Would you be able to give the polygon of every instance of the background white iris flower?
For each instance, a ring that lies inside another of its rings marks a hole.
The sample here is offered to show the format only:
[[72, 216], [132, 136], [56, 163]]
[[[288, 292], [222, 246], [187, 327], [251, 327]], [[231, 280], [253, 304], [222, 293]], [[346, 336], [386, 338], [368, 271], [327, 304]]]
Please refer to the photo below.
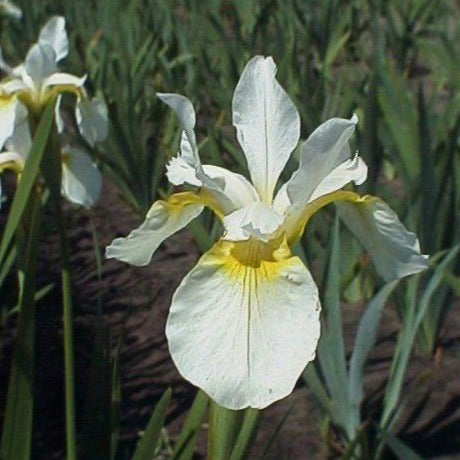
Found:
[[359, 155], [352, 156], [348, 143], [358, 121], [356, 115], [349, 119], [333, 118], [322, 124], [300, 146], [300, 165], [290, 179], [274, 194], [279, 177], [300, 138], [300, 120], [298, 112], [287, 94], [275, 79], [276, 67], [272, 58], [256, 56], [246, 65], [236, 88], [233, 99], [233, 121], [239, 142], [246, 157], [251, 180], [220, 167], [201, 164], [194, 132], [195, 114], [191, 101], [178, 94], [158, 94], [178, 115], [183, 129], [179, 155], [168, 164], [167, 177], [173, 185], [189, 184], [195, 191], [175, 193], [166, 200], [156, 201], [147, 214], [145, 221], [125, 238], [117, 238], [107, 247], [106, 256], [140, 266], [147, 264], [162, 241], [185, 226], [207, 206], [221, 219], [224, 229], [222, 237], [199, 261], [183, 280], [174, 295], [166, 327], [166, 333], [172, 358], [183, 377], [202, 389], [220, 405], [231, 409], [262, 408], [289, 394], [307, 363], [314, 359], [320, 331], [320, 305], [317, 288], [308, 270], [298, 257], [292, 255], [290, 247], [298, 241], [311, 215], [330, 202], [335, 202], [345, 223], [356, 235], [369, 252], [378, 271], [386, 280], [402, 277], [427, 268], [426, 256], [421, 255], [417, 238], [405, 228], [391, 209], [378, 198], [339, 190], [350, 181], [360, 184], [367, 178], [367, 167]]
[[[69, 44], [63, 17], [53, 17], [42, 28], [37, 42], [31, 46], [23, 63], [13, 68], [5, 62], [0, 49], [0, 69], [8, 75], [0, 83], [0, 149], [7, 149], [0, 154], [0, 172], [6, 169], [11, 169], [20, 174], [32, 145], [30, 129], [31, 117], [38, 118], [50, 99], [58, 95], [55, 115], [56, 125], [59, 132], [63, 132], [64, 124], [60, 114], [60, 101], [62, 93], [70, 93], [76, 96], [75, 115], [77, 124], [81, 134], [91, 147], [107, 138], [108, 126], [107, 110], [104, 103], [96, 98], [90, 100], [83, 86], [86, 77], [79, 77], [59, 71], [57, 63], [67, 55]], [[101, 185], [100, 173], [88, 154], [80, 148], [66, 146], [62, 147], [62, 194], [72, 202], [87, 207], [92, 206], [99, 196]]]

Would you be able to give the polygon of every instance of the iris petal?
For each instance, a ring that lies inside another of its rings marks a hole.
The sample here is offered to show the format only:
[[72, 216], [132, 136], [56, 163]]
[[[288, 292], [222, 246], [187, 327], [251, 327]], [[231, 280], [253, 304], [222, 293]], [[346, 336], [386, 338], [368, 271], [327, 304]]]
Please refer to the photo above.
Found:
[[284, 168], [291, 154], [298, 142], [300, 134], [300, 118], [297, 110], [287, 94], [275, 79], [276, 65], [271, 57], [257, 56], [250, 60], [243, 71], [233, 96], [233, 123], [237, 131], [237, 137], [246, 157], [252, 181], [262, 200], [267, 204], [271, 204], [274, 190], [280, 174]]
[[143, 266], [149, 263], [154, 253], [163, 241], [184, 227], [202, 212], [203, 208], [203, 203], [198, 196], [190, 192], [185, 192], [171, 195], [166, 201], [159, 200], [154, 203], [148, 213], [145, 220], [139, 227], [135, 229], [126, 237], [114, 239], [110, 245], [106, 248], [106, 258], [115, 258], [121, 261], [129, 263], [136, 266]]
[[320, 331], [319, 313], [320, 307], [317, 288], [308, 271], [299, 259], [291, 255], [285, 243], [274, 245], [253, 241], [234, 243], [221, 240], [205, 255], [184, 279], [174, 295], [166, 329], [169, 347], [173, 359], [182, 376], [202, 389], [219, 404], [230, 409], [241, 409], [246, 407], [263, 408], [289, 394], [292, 390], [300, 374], [309, 361], [313, 360]]

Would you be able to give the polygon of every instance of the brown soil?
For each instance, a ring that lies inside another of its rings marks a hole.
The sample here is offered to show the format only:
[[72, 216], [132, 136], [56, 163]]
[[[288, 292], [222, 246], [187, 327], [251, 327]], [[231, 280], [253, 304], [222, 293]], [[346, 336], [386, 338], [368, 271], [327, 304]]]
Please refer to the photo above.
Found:
[[[68, 215], [74, 290], [78, 401], [77, 408], [84, 406], [99, 294], [102, 301], [103, 315], [110, 327], [114, 345], [124, 323], [126, 333], [121, 355], [122, 404], [121, 409], [121, 431], [117, 459], [129, 459], [139, 435], [144, 428], [155, 403], [169, 385], [173, 390], [173, 399], [168, 414], [168, 435], [172, 440], [177, 435], [186, 412], [193, 400], [196, 389], [181, 379], [170, 359], [164, 333], [164, 328], [171, 296], [184, 275], [196, 262], [198, 252], [189, 233], [185, 230], [164, 243], [148, 267], [137, 268], [112, 260], [103, 262], [102, 277], [99, 281], [95, 267], [90, 216], [86, 212], [73, 210]], [[409, 401], [398, 429], [404, 439], [426, 458], [460, 458], [460, 383], [459, 374], [460, 352], [460, 317], [458, 301], [445, 327], [442, 352], [435, 361], [416, 356], [412, 361], [405, 395], [409, 395]], [[56, 237], [46, 237], [40, 253], [39, 287], [53, 281], [56, 287], [37, 305], [37, 393], [40, 397], [36, 404], [34, 459], [63, 458], [64, 445], [61, 312], [58, 276], [59, 247]], [[265, 410], [256, 445], [250, 458], [260, 458], [275, 430], [289, 410], [288, 416], [264, 459], [326, 459], [327, 455], [322, 444], [319, 426], [321, 414], [304, 383], [300, 382], [291, 396]], [[126, 234], [141, 221], [122, 201], [115, 187], [106, 178], [101, 201], [91, 213], [103, 249], [114, 237]], [[368, 394], [375, 394], [388, 374], [391, 352], [398, 323], [395, 313], [389, 307], [382, 322], [383, 328], [380, 341], [369, 366], [367, 386]], [[0, 333], [0, 380], [0, 407], [3, 413], [6, 385], [13, 341], [14, 321]], [[362, 305], [343, 306], [347, 344], [352, 343]], [[206, 426], [204, 426], [197, 458], [203, 458]], [[416, 420], [410, 415], [416, 412], [418, 416]]]

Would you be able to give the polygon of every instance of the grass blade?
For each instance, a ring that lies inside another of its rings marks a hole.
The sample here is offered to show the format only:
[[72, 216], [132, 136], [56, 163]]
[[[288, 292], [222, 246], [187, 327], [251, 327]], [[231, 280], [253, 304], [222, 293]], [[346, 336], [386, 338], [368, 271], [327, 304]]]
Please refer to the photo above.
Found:
[[199, 390], [191, 407], [188, 413], [181, 432], [177, 442], [176, 442], [172, 456], [172, 460], [189, 460], [193, 457], [197, 436], [201, 428], [202, 422], [207, 409], [208, 408], [209, 398], [203, 391]]
[[162, 428], [163, 428], [166, 415], [166, 410], [171, 398], [171, 389], [167, 389], [158, 403], [155, 408], [142, 437], [139, 441], [133, 456], [131, 460], [152, 460], [154, 456]]

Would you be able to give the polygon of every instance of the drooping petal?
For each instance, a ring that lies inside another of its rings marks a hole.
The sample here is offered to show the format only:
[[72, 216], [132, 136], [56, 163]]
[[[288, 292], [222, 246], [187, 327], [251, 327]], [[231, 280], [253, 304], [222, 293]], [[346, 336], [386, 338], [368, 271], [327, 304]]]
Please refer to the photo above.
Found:
[[135, 229], [126, 237], [114, 239], [110, 245], [106, 248], [106, 258], [115, 258], [121, 261], [137, 266], [143, 266], [149, 263], [154, 253], [163, 241], [184, 227], [201, 213], [203, 209], [203, 203], [198, 199], [196, 195], [190, 192], [184, 192], [172, 195], [165, 201], [160, 199], [154, 203], [148, 213], [145, 220], [139, 227]]
[[99, 199], [102, 182], [100, 173], [97, 167], [89, 155], [85, 152], [77, 148], [68, 146], [63, 148], [62, 153], [62, 193], [70, 202], [89, 208]]
[[15, 125], [18, 107], [20, 103], [15, 96], [6, 96], [0, 95], [0, 149], [2, 148], [5, 142], [13, 133]]
[[243, 207], [224, 217], [223, 224], [225, 229], [224, 240], [239, 241], [248, 240], [251, 236], [266, 243], [270, 238], [278, 229], [284, 221], [283, 217], [263, 202], [257, 201]]
[[336, 201], [340, 216], [346, 225], [357, 237], [369, 253], [378, 272], [386, 281], [404, 277], [422, 271], [428, 267], [427, 256], [421, 254], [418, 240], [415, 234], [407, 230], [393, 210], [379, 198], [371, 196], [365, 196], [354, 201]]
[[56, 62], [67, 56], [68, 52], [69, 44], [65, 26], [65, 19], [59, 16], [55, 16], [48, 21], [43, 27], [39, 35], [38, 43], [42, 45], [46, 45], [52, 48], [55, 54], [55, 58]]
[[57, 68], [55, 58], [55, 52], [51, 46], [44, 44], [34, 44], [29, 50], [26, 57], [24, 65], [24, 69], [27, 75], [32, 81], [35, 86], [36, 87], [40, 86], [45, 78], [56, 72]]
[[61, 86], [80, 88], [83, 86], [87, 78], [86, 74], [82, 77], [78, 77], [74, 75], [62, 72], [55, 72], [44, 79], [43, 83], [43, 87], [54, 86], [58, 85]]
[[91, 146], [93, 146], [97, 143], [102, 142], [107, 138], [108, 132], [108, 114], [107, 107], [104, 101], [98, 98], [94, 98], [90, 101], [86, 98], [81, 97], [77, 100], [76, 109], [76, 118], [80, 133]]
[[244, 69], [233, 96], [233, 123], [237, 131], [237, 137], [246, 157], [252, 181], [262, 200], [267, 204], [271, 204], [274, 189], [281, 173], [298, 142], [300, 134], [300, 120], [298, 112], [287, 94], [275, 79], [276, 65], [271, 57], [257, 56], [250, 60]]
[[8, 151], [17, 153], [25, 162], [32, 147], [32, 141], [28, 117], [28, 111], [20, 101], [17, 105], [16, 110], [15, 126], [12, 135], [6, 140], [5, 145]]
[[309, 361], [313, 360], [320, 331], [318, 290], [307, 269], [297, 257], [293, 257], [285, 244], [273, 246], [254, 241], [234, 243], [226, 241], [221, 241], [202, 257], [196, 266], [184, 279], [174, 295], [166, 327], [166, 333], [172, 358], [183, 377], [202, 389], [221, 406], [233, 409], [242, 409], [248, 406], [261, 409], [291, 393], [300, 374]]
[[0, 84], [0, 92], [6, 95], [10, 95], [19, 91], [21, 91], [29, 89], [28, 85], [21, 79], [23, 78], [13, 78], [13, 79], [5, 81]]
[[[318, 127], [300, 147], [300, 165], [286, 184], [284, 189], [280, 189], [279, 196], [275, 197], [276, 208], [280, 209], [279, 201], [285, 199], [286, 192], [290, 203], [301, 203], [308, 204], [316, 190], [327, 177], [339, 166], [350, 158], [350, 150], [347, 142], [353, 133], [358, 120], [355, 114], [350, 120], [338, 118], [332, 118]], [[342, 177], [348, 182], [356, 176], [345, 168], [337, 171], [344, 173]], [[340, 185], [336, 190], [344, 185], [344, 180], [339, 180], [335, 175], [335, 180], [327, 185]], [[358, 160], [360, 172], [357, 177], [360, 181], [363, 175], [362, 160]]]

